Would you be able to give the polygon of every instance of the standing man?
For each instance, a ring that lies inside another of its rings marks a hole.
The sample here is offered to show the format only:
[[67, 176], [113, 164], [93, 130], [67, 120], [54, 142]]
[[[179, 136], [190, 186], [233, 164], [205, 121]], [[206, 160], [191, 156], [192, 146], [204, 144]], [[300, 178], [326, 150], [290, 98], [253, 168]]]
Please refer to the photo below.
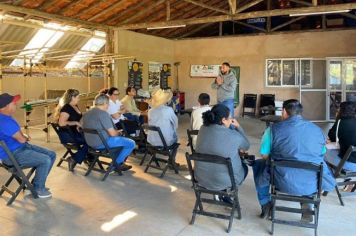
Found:
[[231, 117], [234, 117], [234, 99], [237, 82], [236, 76], [234, 74], [231, 70], [230, 68], [230, 64], [228, 62], [224, 62], [223, 64], [222, 62], [221, 70], [219, 75], [211, 85], [212, 89], [217, 89], [217, 97], [218, 103], [222, 104], [229, 108]]
[[[32, 167], [36, 168], [33, 184], [34, 188], [37, 193], [39, 198], [49, 198], [53, 195], [45, 185], [47, 178], [56, 158], [56, 153], [52, 151], [29, 143], [30, 139], [27, 135], [23, 134], [19, 125], [12, 116], [16, 111], [16, 104], [20, 99], [20, 95], [13, 96], [7, 93], [0, 94], [0, 140], [5, 142], [8, 147], [13, 154], [16, 160], [20, 166]], [[0, 160], [5, 164], [11, 166], [13, 165], [4, 150], [0, 147]]]

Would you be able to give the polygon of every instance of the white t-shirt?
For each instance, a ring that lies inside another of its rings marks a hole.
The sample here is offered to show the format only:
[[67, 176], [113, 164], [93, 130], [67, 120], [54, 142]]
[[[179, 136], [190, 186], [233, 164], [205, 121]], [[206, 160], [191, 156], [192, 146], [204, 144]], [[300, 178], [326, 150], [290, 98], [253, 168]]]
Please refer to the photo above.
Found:
[[[194, 107], [191, 116], [191, 129], [194, 130], [200, 130], [201, 126], [203, 125], [203, 121], [202, 114], [207, 111], [212, 109], [211, 108], [209, 105], [203, 105], [205, 106], [200, 106], [194, 109]], [[196, 145], [197, 136], [194, 135], [192, 138], [193, 144], [194, 149]]]
[[114, 123], [115, 124], [119, 122], [120, 120], [124, 120], [125, 118], [121, 113], [121, 115], [118, 119], [114, 119], [111, 115], [116, 113], [121, 110], [120, 109], [122, 105], [122, 103], [118, 100], [115, 101], [117, 102], [113, 102], [110, 98], [109, 102], [109, 106], [107, 111], [111, 117]]

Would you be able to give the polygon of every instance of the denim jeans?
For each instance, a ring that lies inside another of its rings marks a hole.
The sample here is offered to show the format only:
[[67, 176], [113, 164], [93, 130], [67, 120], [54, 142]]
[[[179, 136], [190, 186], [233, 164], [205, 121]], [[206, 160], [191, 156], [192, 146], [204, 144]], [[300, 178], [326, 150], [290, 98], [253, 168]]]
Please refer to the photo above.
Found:
[[87, 159], [88, 151], [88, 147], [82, 134], [78, 132], [74, 132], [74, 131], [70, 133], [67, 131], [60, 131], [59, 133], [60, 139], [62, 143], [74, 143], [82, 146], [81, 147], [74, 155], [73, 158], [74, 159], [76, 163], [82, 163], [83, 160]]
[[[47, 177], [55, 161], [56, 157], [56, 153], [50, 150], [34, 145], [26, 143], [26, 144], [13, 152], [14, 157], [21, 167], [36, 167], [35, 175], [33, 180], [33, 184], [36, 191], [40, 191], [44, 190]], [[8, 165], [12, 165], [10, 159], [4, 159], [3, 162]]]
[[134, 115], [131, 113], [126, 113], [122, 115], [127, 118], [127, 119], [131, 121], [135, 121], [141, 125], [144, 123], [144, 118], [141, 114], [140, 116]]
[[267, 165], [267, 161], [260, 159], [262, 160], [256, 160], [253, 166], [252, 165], [253, 172], [256, 191], [258, 200], [261, 206], [266, 204], [267, 203], [271, 200], [270, 191], [269, 193], [270, 183], [270, 178], [269, 174], [267, 170], [270, 167]]
[[[337, 149], [333, 149], [331, 150], [327, 150], [327, 151], [324, 158], [326, 162], [327, 162], [335, 166], [338, 166], [341, 159], [339, 156], [339, 150]], [[344, 170], [349, 171], [356, 171], [356, 163], [351, 162], [347, 161], [346, 161], [343, 167]]]
[[[131, 153], [135, 147], [136, 143], [132, 140], [124, 137], [117, 136], [115, 137], [110, 137], [106, 140], [110, 148], [121, 147], [123, 148], [119, 154], [118, 155], [116, 161], [117, 165], [121, 165], [127, 158]], [[96, 148], [98, 149], [103, 149], [104, 147], [105, 146], [101, 145]]]
[[234, 99], [227, 99], [222, 102], [219, 103], [224, 105], [229, 109], [230, 113], [230, 117], [234, 118]]

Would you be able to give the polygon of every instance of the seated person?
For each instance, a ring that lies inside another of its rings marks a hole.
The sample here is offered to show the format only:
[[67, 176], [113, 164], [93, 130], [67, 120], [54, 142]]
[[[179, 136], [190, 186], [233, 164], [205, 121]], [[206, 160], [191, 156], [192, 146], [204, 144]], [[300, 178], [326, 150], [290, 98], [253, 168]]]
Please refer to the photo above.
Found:
[[135, 121], [139, 123], [139, 124], [143, 124], [144, 123], [144, 119], [143, 114], [145, 114], [146, 113], [141, 111], [137, 108], [136, 103], [134, 98], [136, 95], [136, 89], [133, 87], [127, 87], [126, 91], [126, 95], [121, 101], [122, 105], [125, 107], [127, 113], [124, 114], [125, 117], [129, 120]]
[[125, 111], [124, 107], [118, 98], [119, 94], [120, 94], [118, 88], [114, 87], [109, 88], [107, 94], [109, 97], [109, 105], [107, 111], [111, 117], [112, 120], [116, 127], [116, 128], [121, 129], [120, 120], [122, 120], [127, 119], [122, 115], [126, 112]]
[[[151, 108], [148, 112], [148, 125], [153, 126], [159, 127], [161, 129], [162, 133], [167, 145], [170, 146], [177, 142], [177, 137], [178, 119], [174, 112], [172, 108], [166, 105], [172, 98], [173, 94], [170, 90], [166, 90], [158, 89], [152, 93], [152, 97], [150, 102]], [[151, 145], [156, 146], [163, 146], [162, 142], [158, 133], [154, 131], [149, 131], [147, 136], [147, 140]]]
[[[133, 140], [123, 137], [119, 136], [121, 133], [121, 131], [117, 130], [112, 121], [110, 116], [107, 112], [109, 105], [109, 97], [104, 94], [100, 94], [95, 97], [94, 103], [94, 107], [84, 114], [83, 119], [83, 128], [92, 129], [96, 129], [102, 134], [110, 148], [121, 147], [123, 148], [117, 157], [116, 161], [116, 165], [121, 171], [125, 171], [131, 169], [132, 167], [124, 163], [133, 150], [135, 146], [135, 142]], [[95, 149], [103, 149], [104, 146], [99, 136], [92, 134], [85, 134], [85, 139], [88, 145]]]
[[[228, 108], [222, 104], [216, 104], [211, 110], [203, 113], [203, 126], [201, 126], [197, 139], [196, 148], [197, 153], [216, 155], [226, 158], [230, 158], [232, 165], [236, 184], [241, 185], [248, 173], [248, 168], [241, 160], [239, 154], [239, 150], [246, 151], [250, 146], [249, 142], [242, 128], [235, 119], [230, 118], [230, 112]], [[229, 175], [225, 167], [219, 166], [212, 164], [195, 162], [194, 172], [199, 185], [211, 190], [224, 190], [232, 186]]]
[[[202, 114], [207, 111], [212, 109], [211, 108], [209, 105], [210, 101], [210, 97], [209, 95], [205, 93], [201, 93], [199, 96], [198, 100], [199, 104], [199, 107], [193, 108], [193, 110], [191, 116], [191, 130], [200, 130], [201, 126], [203, 125], [203, 121]], [[197, 146], [196, 145], [196, 141], [197, 137], [195, 135], [192, 137], [193, 141], [193, 147]]]
[[[328, 133], [328, 137], [331, 142], [336, 142], [336, 136], [338, 139], [340, 149], [328, 149], [325, 158], [327, 162], [336, 166], [338, 165], [340, 161], [344, 156], [347, 150], [351, 146], [356, 146], [356, 102], [342, 102], [337, 116], [336, 121], [333, 126]], [[356, 153], [352, 153], [348, 160], [344, 165], [344, 170], [349, 171], [356, 171]], [[353, 186], [349, 186], [350, 190], [351, 190]]]
[[[20, 166], [32, 167], [36, 168], [33, 184], [35, 191], [37, 191], [39, 198], [48, 198], [52, 196], [51, 192], [45, 186], [46, 180], [56, 158], [56, 153], [38, 146], [29, 143], [30, 139], [29, 137], [22, 133], [20, 126], [12, 116], [16, 111], [16, 104], [20, 99], [20, 95], [12, 96], [7, 93], [0, 94], [0, 140], [5, 142], [8, 147], [13, 154]], [[5, 164], [11, 166], [13, 165], [4, 150], [0, 146], [0, 159]]]
[[[330, 191], [334, 189], [336, 183], [329, 169], [324, 161], [324, 155], [326, 151], [325, 144], [325, 138], [321, 129], [313, 123], [306, 120], [302, 117], [302, 112], [303, 108], [299, 101], [294, 99], [284, 101], [283, 106], [282, 117], [283, 121], [274, 124], [270, 127], [266, 129], [262, 138], [260, 152], [263, 158], [255, 161], [253, 166], [254, 178], [258, 199], [262, 209], [261, 218], [269, 217], [271, 209], [270, 195], [269, 191], [270, 181], [270, 171], [268, 159], [272, 159], [276, 161], [282, 160], [299, 161], [308, 162], [318, 164], [323, 163], [323, 176], [322, 189], [326, 191]], [[315, 173], [305, 170], [295, 170], [288, 168], [277, 168], [275, 175], [275, 183], [279, 191], [293, 195], [306, 196], [314, 194], [317, 190], [317, 186]], [[312, 215], [302, 214], [302, 222], [310, 222], [313, 220]], [[307, 209], [311, 207], [307, 204], [302, 204], [302, 208]]]
[[[57, 122], [59, 126], [59, 137], [62, 143], [76, 143], [82, 147], [69, 159], [69, 170], [73, 171], [76, 164], [81, 164], [83, 160], [87, 159], [88, 147], [80, 130], [82, 126], [80, 122], [82, 117], [82, 114], [78, 106], [79, 100], [79, 91], [75, 89], [68, 89], [61, 98], [54, 115], [55, 122]], [[69, 127], [69, 130], [64, 127]]]

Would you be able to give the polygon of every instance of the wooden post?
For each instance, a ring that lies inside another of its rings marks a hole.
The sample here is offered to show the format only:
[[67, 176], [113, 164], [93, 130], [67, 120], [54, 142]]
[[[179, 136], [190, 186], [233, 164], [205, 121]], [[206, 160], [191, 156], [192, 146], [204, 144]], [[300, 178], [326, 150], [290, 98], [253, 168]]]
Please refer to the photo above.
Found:
[[[267, 25], [266, 29], [268, 33], [271, 31], [271, 17], [269, 17], [271, 16], [267, 17]], [[271, 10], [271, 0], [267, 0], [267, 10]]]
[[170, 0], [167, 0], [166, 3], [166, 20], [169, 21], [170, 19]]
[[219, 36], [222, 36], [223, 30], [223, 22], [219, 22]]
[[91, 89], [91, 85], [90, 72], [90, 62], [87, 62], [87, 93], [90, 93]]
[[0, 51], [0, 94], [2, 94], [3, 93], [2, 88], [2, 83], [3, 79], [2, 72], [2, 60], [1, 49]]

